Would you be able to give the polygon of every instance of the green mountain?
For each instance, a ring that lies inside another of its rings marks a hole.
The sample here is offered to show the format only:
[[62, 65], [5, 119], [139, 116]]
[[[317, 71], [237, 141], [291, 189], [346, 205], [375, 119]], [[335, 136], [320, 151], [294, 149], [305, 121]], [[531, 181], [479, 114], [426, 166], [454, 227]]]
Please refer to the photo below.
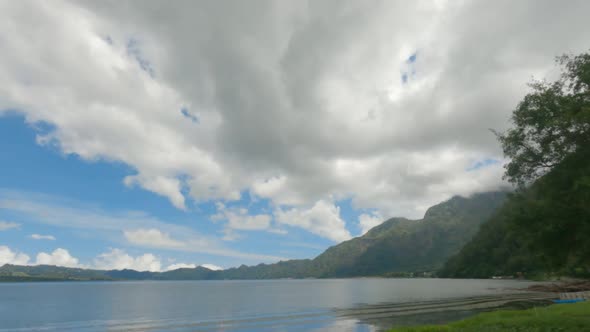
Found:
[[427, 210], [424, 218], [419, 220], [411, 220], [403, 218], [393, 218], [372, 229], [364, 235], [331, 247], [313, 260], [293, 260], [270, 264], [261, 264], [254, 266], [242, 266], [212, 273], [206, 277], [210, 279], [246, 279], [351, 277], [396, 275], [405, 273], [434, 271], [441, 267], [448, 258], [455, 254], [467, 243], [480, 227], [506, 199], [507, 192], [489, 192], [476, 194], [469, 198], [456, 196]]
[[331, 247], [314, 259], [281, 261], [273, 264], [261, 264], [254, 266], [242, 266], [221, 271], [212, 271], [202, 267], [180, 269], [164, 272], [140, 272], [132, 270], [121, 270], [103, 271], [41, 266], [20, 266], [6, 265], [0, 268], [0, 280], [43, 278], [50, 280], [199, 280], [244, 279], [317, 278], [397, 275], [403, 273], [436, 271], [451, 256], [457, 253], [464, 244], [468, 242], [482, 224], [504, 201], [507, 194], [502, 191], [476, 194], [468, 198], [456, 196], [429, 209], [422, 220], [412, 220], [401, 218], [393, 218], [372, 229], [364, 235]]
[[470, 198], [456, 196], [447, 201], [429, 208], [422, 220], [410, 220], [403, 218], [393, 218], [372, 229], [364, 235], [350, 240], [330, 248], [312, 261], [313, 269], [317, 277], [344, 277], [385, 275], [389, 273], [435, 271], [452, 255], [458, 252], [464, 244], [468, 242], [478, 229], [504, 201], [506, 196], [506, 192], [491, 192], [472, 195]]
[[581, 277], [590, 276], [590, 180], [590, 146], [575, 152], [525, 190], [511, 195], [504, 206], [486, 223], [469, 243], [455, 256], [449, 260], [439, 274], [445, 277], [477, 277], [484, 278], [496, 275], [513, 275], [521, 273], [529, 277], [547, 274], [567, 275]]

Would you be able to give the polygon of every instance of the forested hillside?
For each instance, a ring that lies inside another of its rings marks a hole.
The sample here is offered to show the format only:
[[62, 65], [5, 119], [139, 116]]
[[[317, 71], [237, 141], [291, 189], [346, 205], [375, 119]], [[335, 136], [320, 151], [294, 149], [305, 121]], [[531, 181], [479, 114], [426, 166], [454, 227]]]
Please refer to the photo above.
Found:
[[510, 196], [509, 200], [459, 253], [447, 262], [439, 275], [449, 277], [487, 277], [495, 275], [511, 275], [521, 272], [529, 276], [544, 274], [568, 275], [586, 277], [590, 275], [590, 53], [577, 56], [565, 56], [558, 58], [563, 70], [561, 79], [553, 83], [537, 82], [531, 84], [533, 90], [518, 106], [513, 115], [513, 128], [499, 136], [506, 156], [512, 159], [506, 168], [506, 177], [518, 186], [519, 190]]
[[496, 275], [514, 275], [521, 272], [528, 276], [550, 273], [578, 276], [586, 276], [590, 275], [590, 169], [590, 149], [584, 149], [570, 156], [548, 174], [544, 176], [528, 189], [523, 192], [511, 194], [506, 204], [486, 223], [472, 240], [454, 257], [448, 261], [439, 274], [444, 277], [488, 277]]
[[316, 276], [325, 277], [339, 277], [381, 275], [398, 272], [416, 272], [433, 271], [441, 267], [447, 258], [456, 253], [477, 231], [480, 225], [489, 218], [492, 214], [504, 201], [506, 193], [502, 192], [490, 192], [473, 195], [469, 198], [456, 196], [449, 200], [434, 206], [427, 210], [423, 219], [417, 220], [410, 220], [402, 218], [393, 218], [372, 229], [363, 236], [342, 243], [327, 250], [312, 261]]

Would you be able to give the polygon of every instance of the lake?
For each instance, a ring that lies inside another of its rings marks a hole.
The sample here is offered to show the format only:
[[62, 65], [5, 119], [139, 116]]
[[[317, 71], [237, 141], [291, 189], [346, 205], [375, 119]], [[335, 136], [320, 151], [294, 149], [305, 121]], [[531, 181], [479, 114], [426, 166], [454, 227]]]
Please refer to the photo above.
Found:
[[[394, 318], [382, 308], [396, 308], [399, 303], [434, 301], [450, 302], [466, 297], [488, 298], [500, 294], [515, 293], [513, 289], [529, 286], [528, 282], [512, 280], [396, 279], [354, 279], [265, 280], [257, 281], [167, 281], [79, 282], [0, 283], [0, 331], [246, 331], [375, 331], [402, 322], [405, 318]], [[432, 319], [438, 315], [422, 315]], [[460, 315], [469, 315], [465, 310]]]

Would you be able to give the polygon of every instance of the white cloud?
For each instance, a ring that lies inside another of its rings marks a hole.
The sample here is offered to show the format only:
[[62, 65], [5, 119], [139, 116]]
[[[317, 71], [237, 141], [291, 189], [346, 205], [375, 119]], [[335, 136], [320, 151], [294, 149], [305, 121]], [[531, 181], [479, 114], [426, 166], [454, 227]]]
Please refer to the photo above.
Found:
[[131, 269], [139, 271], [148, 271], [157, 272], [161, 270], [161, 262], [155, 255], [148, 253], [135, 257], [128, 254], [123, 250], [115, 248], [113, 248], [109, 251], [98, 255], [94, 262], [95, 268], [103, 270], [110, 270], [114, 269], [118, 270], [127, 269]]
[[128, 186], [131, 186], [137, 184], [148, 190], [168, 197], [172, 204], [176, 207], [184, 210], [186, 209], [184, 196], [180, 193], [181, 185], [179, 180], [175, 178], [158, 176], [148, 177], [136, 175], [137, 176], [129, 176], [124, 179], [124, 183]]
[[352, 238], [345, 226], [345, 222], [340, 218], [340, 209], [331, 202], [320, 200], [314, 204], [311, 208], [307, 209], [292, 208], [287, 210], [279, 209], [275, 210], [275, 217], [278, 222], [290, 226], [302, 228], [309, 231], [314, 234], [338, 242]]
[[[80, 264], [78, 259], [70, 254], [68, 250], [61, 248], [57, 248], [52, 253], [38, 252], [34, 265], [52, 265], [66, 267], [92, 268], [104, 270], [113, 270], [132, 269], [138, 271], [148, 271], [157, 272], [168, 271], [183, 268], [196, 268], [197, 264], [181, 263], [172, 263], [163, 270], [161, 261], [158, 257], [151, 253], [145, 253], [134, 257], [130, 255], [122, 249], [112, 248], [108, 251], [100, 254], [95, 258], [92, 265], [86, 265]], [[0, 266], [5, 264], [22, 265], [32, 265], [29, 255], [16, 251], [12, 251], [8, 246], [0, 246]], [[203, 264], [200, 266], [213, 270], [222, 270], [222, 267], [212, 264]]]
[[366, 233], [371, 229], [374, 227], [379, 225], [385, 221], [383, 217], [377, 212], [378, 213], [370, 214], [361, 214], [359, 217], [359, 226], [361, 229], [361, 234], [359, 235], [363, 235]]
[[32, 218], [38, 222], [58, 227], [64, 227], [76, 229], [92, 230], [99, 234], [114, 236], [129, 235], [126, 239], [129, 243], [139, 247], [150, 248], [161, 248], [173, 250], [208, 254], [226, 257], [236, 258], [253, 262], [273, 262], [286, 259], [278, 256], [250, 253], [231, 249], [223, 245], [220, 240], [210, 236], [203, 235], [190, 228], [162, 221], [144, 212], [134, 211], [107, 212], [96, 207], [81, 203], [74, 200], [67, 200], [46, 195], [28, 192], [24, 193], [0, 189], [0, 208]]
[[[173, 263], [168, 266], [163, 270], [166, 271], [170, 271], [183, 268], [190, 268], [188, 269], [196, 268], [198, 265], [190, 263]], [[223, 270], [223, 268], [219, 266], [212, 264], [202, 264], [199, 266], [209, 269], [213, 271]]]
[[51, 253], [47, 253], [43, 252], [38, 253], [36, 259], [36, 265], [51, 265], [67, 267], [80, 267], [78, 259], [70, 255], [70, 253], [66, 249], [58, 248]]
[[260, 197], [267, 198], [271, 198], [275, 203], [285, 205], [298, 205], [304, 203], [305, 199], [296, 192], [289, 190], [289, 181], [285, 175], [278, 177], [273, 177], [269, 179], [259, 180], [255, 180], [252, 184], [251, 188], [252, 192]]
[[247, 209], [243, 208], [228, 208], [222, 202], [217, 202], [216, 207], [218, 212], [210, 218], [215, 221], [223, 220], [227, 221], [226, 227], [232, 230], [266, 230], [270, 229], [272, 217], [267, 214], [263, 214], [251, 215]]
[[20, 224], [12, 222], [5, 221], [1, 221], [0, 219], [0, 231], [3, 231], [12, 229], [16, 229], [20, 227]]
[[[0, 39], [3, 43], [0, 55], [0, 110], [13, 109], [25, 115], [28, 123], [47, 122], [55, 129], [39, 135], [38, 141], [90, 161], [101, 160], [125, 163], [138, 172], [124, 179], [125, 185], [136, 185], [165, 197], [177, 208], [188, 209], [187, 201], [237, 200], [244, 191], [269, 199], [280, 210], [294, 211], [285, 219], [306, 220], [300, 216], [307, 207], [351, 197], [354, 207], [375, 209], [385, 216], [421, 217], [427, 207], [453, 195], [498, 188], [502, 184], [500, 164], [469, 172], [465, 169], [480, 159], [501, 159], [502, 152], [488, 128], [504, 129], [512, 109], [526, 91], [531, 74], [540, 78], [551, 73], [555, 54], [586, 51], [590, 33], [587, 20], [590, 2], [577, 0], [568, 5], [555, 1], [518, 1], [411, 2], [387, 1], [378, 3], [358, 1], [320, 2], [242, 2], [229, 14], [224, 3], [185, 2], [164, 6], [159, 1], [135, 3], [54, 1], [50, 4], [31, 1], [1, 1]], [[266, 217], [238, 222], [241, 227], [264, 228]], [[336, 217], [333, 240], [347, 238]], [[291, 222], [319, 233], [314, 223]], [[411, 54], [418, 56], [410, 67], [406, 61]], [[193, 119], [183, 116], [181, 109], [187, 108]], [[403, 84], [401, 72], [411, 75]]]
[[266, 214], [250, 215], [246, 215], [247, 211], [239, 214], [230, 213], [226, 216], [229, 222], [229, 226], [233, 229], [244, 230], [264, 230], [270, 228], [271, 216]]
[[288, 233], [283, 229], [278, 228], [272, 224], [272, 216], [268, 214], [252, 214], [245, 208], [234, 207], [230, 208], [226, 207], [224, 203], [218, 202], [216, 204], [217, 213], [209, 218], [215, 222], [226, 221], [223, 232], [224, 234], [223, 239], [227, 241], [234, 241], [243, 237], [236, 231], [264, 231], [276, 234], [284, 235]]
[[221, 270], [223, 270], [223, 268], [219, 266], [212, 264], [202, 264], [199, 266], [201, 266], [210, 270], [216, 271]]
[[183, 268], [196, 268], [197, 266], [196, 264], [180, 263], [176, 263], [169, 265], [165, 270], [165, 271], [169, 271], [178, 269]]
[[54, 236], [50, 235], [32, 234], [31, 233], [30, 238], [37, 240], [56, 240], [56, 238]]
[[28, 265], [29, 263], [30, 257], [24, 253], [16, 252], [12, 251], [9, 247], [5, 246], [0, 246], [0, 266], [3, 266], [4, 264], [23, 265]]
[[149, 246], [159, 248], [182, 248], [187, 245], [183, 242], [172, 239], [169, 234], [161, 232], [160, 230], [153, 228], [147, 229], [126, 230], [123, 232], [126, 239], [132, 244], [143, 246]]

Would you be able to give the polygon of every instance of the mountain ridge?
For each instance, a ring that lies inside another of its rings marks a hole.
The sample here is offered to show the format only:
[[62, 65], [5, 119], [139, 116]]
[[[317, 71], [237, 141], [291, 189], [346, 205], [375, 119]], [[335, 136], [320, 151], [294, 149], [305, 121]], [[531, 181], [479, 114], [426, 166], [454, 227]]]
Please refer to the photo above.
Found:
[[128, 270], [99, 270], [45, 266], [29, 266], [5, 265], [0, 268], [0, 280], [43, 278], [54, 280], [203, 280], [248, 279], [310, 278], [389, 276], [401, 273], [432, 272], [440, 268], [447, 259], [458, 252], [464, 244], [468, 242], [480, 227], [505, 200], [507, 193], [503, 191], [476, 193], [468, 197], [455, 196], [428, 209], [423, 218], [414, 220], [398, 217], [390, 218], [362, 235], [330, 247], [313, 259], [302, 259], [282, 261], [275, 263], [250, 266], [243, 265], [219, 271], [215, 271], [199, 266], [195, 268], [182, 268], [170, 271], [156, 272]]

